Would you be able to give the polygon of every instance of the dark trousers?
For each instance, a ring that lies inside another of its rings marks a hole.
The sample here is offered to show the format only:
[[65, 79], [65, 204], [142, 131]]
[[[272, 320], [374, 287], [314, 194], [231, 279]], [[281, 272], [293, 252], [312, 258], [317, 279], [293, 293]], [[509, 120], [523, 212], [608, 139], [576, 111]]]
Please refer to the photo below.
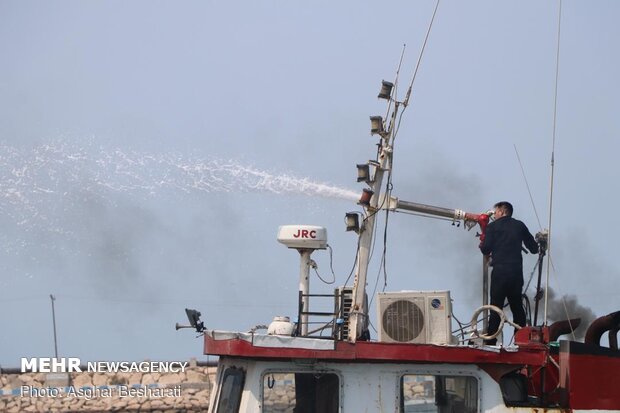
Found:
[[[521, 266], [516, 266], [500, 267], [498, 266], [493, 268], [491, 276], [490, 297], [490, 304], [495, 306], [503, 310], [505, 300], [507, 299], [512, 313], [514, 323], [524, 327], [526, 323], [526, 317], [522, 301], [523, 275]], [[491, 310], [490, 314], [487, 334], [494, 334], [498, 329], [500, 322], [500, 316], [495, 312]], [[495, 340], [489, 340], [486, 344], [495, 344]]]

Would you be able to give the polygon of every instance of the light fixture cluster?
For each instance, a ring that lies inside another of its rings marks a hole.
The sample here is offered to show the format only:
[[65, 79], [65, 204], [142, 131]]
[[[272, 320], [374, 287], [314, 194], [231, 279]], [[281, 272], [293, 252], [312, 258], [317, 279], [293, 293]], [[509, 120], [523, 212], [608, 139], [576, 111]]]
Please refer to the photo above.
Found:
[[[384, 125], [384, 121], [382, 116], [370, 116], [371, 126], [371, 135], [379, 135], [384, 138], [388, 135], [388, 130], [387, 132]], [[378, 98], [389, 100], [391, 100], [391, 97], [394, 84], [390, 82], [383, 80], [381, 89], [378, 95]]]
[[[374, 184], [376, 171], [381, 167], [379, 162], [371, 160], [366, 163], [356, 165], [357, 169], [357, 182], [364, 182], [371, 187]], [[370, 116], [371, 126], [371, 135], [378, 135], [385, 139], [389, 135], [389, 131], [386, 130], [384, 120], [382, 116]], [[359, 214], [355, 212], [350, 212], [345, 215], [346, 230], [351, 231], [360, 232]], [[394, 84], [391, 82], [383, 80], [378, 98], [388, 100], [392, 100], [392, 95]], [[369, 207], [374, 191], [369, 188], [364, 188], [358, 204], [364, 207]]]

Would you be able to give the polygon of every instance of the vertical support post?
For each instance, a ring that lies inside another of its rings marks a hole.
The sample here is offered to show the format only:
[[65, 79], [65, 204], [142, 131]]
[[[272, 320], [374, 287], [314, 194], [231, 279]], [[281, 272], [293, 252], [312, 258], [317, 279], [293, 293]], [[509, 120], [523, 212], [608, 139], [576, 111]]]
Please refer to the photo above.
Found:
[[542, 271], [543, 259], [545, 255], [545, 251], [542, 245], [539, 244], [538, 272], [537, 286], [535, 298], [534, 297], [535, 303], [534, 318], [533, 322], [533, 326], [537, 326], [538, 322], [539, 302], [542, 297], [541, 291]]
[[[483, 269], [482, 273], [483, 277], [483, 289], [482, 293], [483, 301], [483, 305], [489, 305], [489, 263], [490, 259], [488, 255], [483, 255], [483, 261], [482, 265]], [[484, 309], [483, 314], [483, 331], [486, 333], [488, 329], [488, 323], [489, 311]]]
[[370, 200], [370, 205], [366, 208], [368, 212], [368, 216], [365, 220], [360, 230], [358, 256], [356, 266], [357, 269], [355, 275], [352, 294], [352, 303], [351, 312], [349, 318], [349, 335], [348, 340], [354, 343], [362, 333], [362, 327], [368, 323], [368, 314], [364, 312], [364, 307], [363, 305], [366, 294], [366, 284], [368, 267], [371, 251], [373, 236], [374, 225], [378, 206], [378, 200], [384, 173], [384, 169], [378, 168], [375, 174], [375, 182], [372, 188], [375, 193]]
[[58, 359], [57, 335], [56, 330], [55, 309], [54, 305], [55, 299], [54, 295], [50, 294], [51, 304], [52, 310], [53, 330], [54, 340], [55, 358]]
[[395, 124], [400, 103], [395, 102], [395, 106], [391, 114], [390, 124], [387, 135], [381, 139], [379, 148], [377, 161], [380, 165], [376, 168], [374, 181], [370, 187], [374, 193], [370, 200], [369, 205], [365, 206], [367, 212], [367, 216], [360, 230], [359, 240], [358, 255], [352, 295], [352, 302], [351, 311], [349, 319], [349, 342], [356, 342], [357, 338], [363, 333], [362, 328], [368, 321], [368, 314], [364, 310], [364, 300], [366, 297], [366, 286], [367, 274], [374, 232], [374, 224], [377, 212], [380, 208], [378, 204], [383, 183], [384, 172], [391, 170], [392, 160], [393, 125]]
[[311, 264], [311, 259], [312, 249], [298, 249], [300, 256], [300, 275], [299, 288], [301, 299], [301, 315], [299, 320], [301, 328], [301, 336], [306, 336], [308, 333], [308, 321], [309, 301], [309, 272]]

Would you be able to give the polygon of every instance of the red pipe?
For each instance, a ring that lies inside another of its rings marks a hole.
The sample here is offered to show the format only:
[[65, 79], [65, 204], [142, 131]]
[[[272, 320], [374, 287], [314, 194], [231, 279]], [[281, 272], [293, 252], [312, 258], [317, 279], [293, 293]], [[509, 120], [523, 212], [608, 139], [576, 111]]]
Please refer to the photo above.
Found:
[[617, 332], [620, 327], [620, 311], [618, 311], [598, 318], [591, 323], [586, 333], [584, 342], [587, 344], [591, 344], [595, 345], [600, 346], [600, 340], [603, 334], [608, 331], [613, 330]]
[[558, 321], [554, 323], [549, 326], [549, 342], [557, 341], [561, 335], [568, 334], [577, 329], [581, 322], [581, 318], [576, 318], [574, 319]]

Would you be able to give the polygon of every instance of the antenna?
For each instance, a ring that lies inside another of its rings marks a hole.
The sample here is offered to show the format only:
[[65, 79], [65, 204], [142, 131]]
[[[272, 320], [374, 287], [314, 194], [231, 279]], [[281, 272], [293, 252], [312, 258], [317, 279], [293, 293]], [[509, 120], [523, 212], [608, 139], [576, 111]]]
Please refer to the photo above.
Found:
[[413, 85], [419, 69], [420, 65], [428, 40], [433, 23], [437, 12], [440, 0], [437, 0], [433, 14], [428, 28], [422, 48], [420, 52], [412, 78], [405, 98], [403, 102], [403, 106], [407, 108]]
[[554, 178], [554, 169], [555, 161], [554, 152], [556, 136], [557, 116], [557, 103], [558, 89], [559, 67], [560, 51], [561, 29], [562, 0], [559, 1], [558, 22], [556, 60], [555, 86], [554, 101], [553, 129], [552, 138], [551, 164], [550, 185], [549, 215], [548, 230], [547, 252], [548, 256], [546, 274], [545, 302], [544, 309], [544, 324], [547, 325], [548, 309], [548, 297], [550, 270], [552, 237], [551, 227], [552, 221], [553, 200]]
[[406, 49], [406, 44], [403, 44], [401, 55], [399, 61], [396, 72], [395, 85], [395, 94], [396, 96], [397, 89], [400, 73], [400, 71], [405, 53]]

